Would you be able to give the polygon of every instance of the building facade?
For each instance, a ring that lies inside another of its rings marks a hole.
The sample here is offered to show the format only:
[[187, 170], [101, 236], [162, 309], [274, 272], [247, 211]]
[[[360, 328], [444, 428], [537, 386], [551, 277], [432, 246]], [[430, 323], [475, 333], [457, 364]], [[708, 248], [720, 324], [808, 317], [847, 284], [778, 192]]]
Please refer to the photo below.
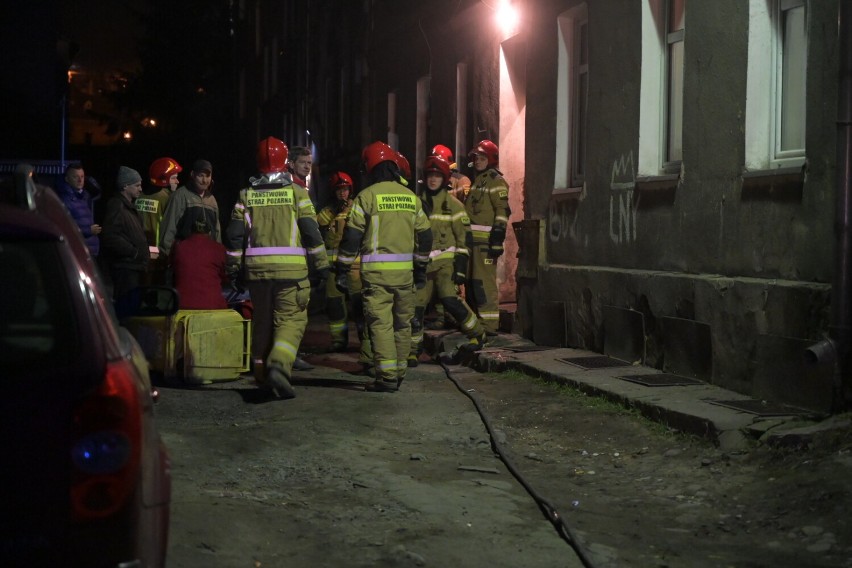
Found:
[[509, 183], [513, 226], [499, 270], [501, 302], [517, 304], [510, 326], [540, 344], [577, 347], [693, 377], [752, 396], [824, 410], [836, 403], [832, 365], [804, 365], [805, 349], [829, 334], [834, 273], [840, 47], [837, 3], [802, 0], [720, 0], [710, 3], [685, 0], [516, 0], [512, 2], [383, 0], [298, 3], [243, 0], [239, 5], [245, 60], [239, 111], [249, 148], [263, 135], [281, 135], [289, 144], [309, 130], [320, 172], [355, 166], [360, 148], [374, 139], [386, 140], [419, 167], [433, 144], [449, 145], [465, 172], [468, 150], [479, 140], [489, 138], [500, 146], [500, 167]]

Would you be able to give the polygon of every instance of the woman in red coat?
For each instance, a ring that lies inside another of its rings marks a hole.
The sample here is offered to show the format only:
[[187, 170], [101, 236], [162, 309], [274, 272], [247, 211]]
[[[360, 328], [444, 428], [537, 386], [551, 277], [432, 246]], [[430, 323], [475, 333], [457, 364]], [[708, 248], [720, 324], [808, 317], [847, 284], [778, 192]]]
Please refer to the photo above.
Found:
[[197, 309], [201, 310], [226, 309], [227, 303], [222, 292], [222, 284], [228, 282], [225, 270], [226, 258], [226, 250], [224, 246], [210, 237], [211, 227], [204, 219], [194, 222], [192, 234], [187, 238], [175, 243], [172, 257], [175, 285], [180, 297], [180, 309]]

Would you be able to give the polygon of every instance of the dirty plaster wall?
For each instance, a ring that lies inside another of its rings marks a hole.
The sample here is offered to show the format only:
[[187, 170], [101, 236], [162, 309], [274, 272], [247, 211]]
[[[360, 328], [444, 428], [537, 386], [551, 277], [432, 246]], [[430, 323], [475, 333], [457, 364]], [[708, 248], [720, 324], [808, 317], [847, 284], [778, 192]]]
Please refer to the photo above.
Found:
[[665, 336], [661, 318], [682, 318], [709, 325], [712, 356], [712, 383], [749, 394], [794, 402], [806, 397], [816, 406], [823, 404], [805, 381], [777, 381], [762, 371], [776, 354], [763, 348], [769, 338], [819, 339], [826, 330], [832, 263], [836, 88], [836, 2], [809, 3], [809, 34], [807, 142], [808, 170], [801, 196], [742, 193], [748, 22], [747, 3], [734, 0], [688, 4], [686, 19], [683, 162], [680, 182], [673, 191], [625, 189], [636, 177], [641, 69], [641, 2], [611, 1], [588, 3], [590, 72], [586, 185], [579, 196], [552, 196], [555, 146], [557, 15], [577, 2], [548, 2], [541, 7], [538, 35], [530, 40], [530, 60], [550, 63], [529, 67], [525, 216], [542, 222], [538, 279], [519, 281], [518, 330], [532, 337], [536, 326], [536, 304], [562, 301], [566, 309], [567, 344], [603, 352], [605, 335], [618, 330], [603, 330], [602, 306], [609, 305], [643, 312], [646, 331], [646, 363], [663, 369], [665, 348], [680, 339]]

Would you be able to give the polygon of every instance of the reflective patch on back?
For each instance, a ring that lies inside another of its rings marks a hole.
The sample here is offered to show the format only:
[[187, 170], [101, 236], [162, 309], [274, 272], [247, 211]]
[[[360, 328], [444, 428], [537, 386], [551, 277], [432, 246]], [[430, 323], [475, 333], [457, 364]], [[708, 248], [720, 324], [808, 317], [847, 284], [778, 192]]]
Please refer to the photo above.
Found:
[[264, 191], [248, 190], [246, 194], [246, 203], [248, 207], [280, 206], [283, 205], [293, 206], [295, 202], [293, 190], [288, 188], [280, 189]]
[[376, 196], [377, 204], [377, 209], [379, 212], [400, 211], [412, 213], [416, 212], [415, 198], [417, 199], [415, 195], [394, 194], [390, 195], [381, 194]]
[[137, 198], [135, 202], [135, 207], [137, 211], [144, 213], [158, 213], [159, 202], [155, 199], [143, 198]]

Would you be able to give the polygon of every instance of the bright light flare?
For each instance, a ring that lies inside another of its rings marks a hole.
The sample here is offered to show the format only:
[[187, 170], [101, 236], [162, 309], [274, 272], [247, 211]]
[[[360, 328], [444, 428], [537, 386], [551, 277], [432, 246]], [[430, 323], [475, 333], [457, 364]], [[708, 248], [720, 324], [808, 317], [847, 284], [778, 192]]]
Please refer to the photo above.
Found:
[[520, 21], [520, 12], [511, 4], [510, 0], [500, 0], [495, 16], [497, 24], [504, 32], [510, 32], [516, 30]]

